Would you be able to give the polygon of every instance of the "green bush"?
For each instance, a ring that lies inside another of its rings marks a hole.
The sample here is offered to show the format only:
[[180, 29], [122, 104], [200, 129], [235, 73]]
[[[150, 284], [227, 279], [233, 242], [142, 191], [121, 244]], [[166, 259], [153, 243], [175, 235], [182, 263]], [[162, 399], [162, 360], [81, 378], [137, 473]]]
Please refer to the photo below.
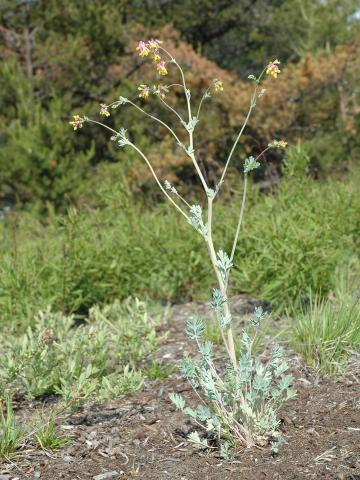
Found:
[[248, 211], [244, 224], [245, 233], [240, 240], [239, 251], [235, 265], [241, 265], [241, 269], [235, 272], [236, 283], [233, 289], [256, 293], [263, 299], [280, 308], [293, 303], [302, 295], [306, 297], [309, 290], [324, 295], [334, 287], [334, 272], [337, 266], [347, 262], [357, 249], [360, 230], [360, 199], [358, 193], [358, 178], [355, 174], [352, 182], [329, 181], [321, 183], [310, 180], [306, 173], [307, 167], [306, 162], [302, 164], [295, 147], [285, 161], [285, 178], [275, 194], [263, 196], [261, 200]]
[[84, 145], [84, 137], [75, 143], [67, 121], [63, 120], [70, 112], [65, 110], [63, 101], [58, 98], [54, 98], [44, 107], [40, 98], [34, 93], [31, 81], [23, 74], [18, 66], [12, 62], [4, 62], [0, 69], [2, 93], [0, 93], [0, 102], [7, 116], [0, 118], [1, 131], [0, 136], [0, 168], [2, 180], [0, 187], [0, 200], [4, 199], [13, 203], [22, 204], [30, 202], [43, 208], [45, 203], [49, 202], [57, 208], [63, 207], [81, 191], [81, 184], [91, 172], [90, 166], [95, 154], [94, 144]]

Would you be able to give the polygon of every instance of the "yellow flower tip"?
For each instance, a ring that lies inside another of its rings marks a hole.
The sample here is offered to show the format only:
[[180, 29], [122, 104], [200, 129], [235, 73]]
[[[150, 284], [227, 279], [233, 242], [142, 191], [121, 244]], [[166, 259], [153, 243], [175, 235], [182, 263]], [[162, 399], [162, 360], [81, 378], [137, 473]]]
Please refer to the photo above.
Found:
[[106, 117], [110, 116], [110, 111], [109, 113], [108, 106], [105, 104], [100, 104], [100, 115], [106, 116]]
[[150, 57], [152, 60], [154, 64], [156, 64], [161, 61], [161, 59], [160, 55], [156, 52], [152, 54], [151, 53]]
[[82, 127], [84, 122], [86, 120], [78, 115], [74, 115], [73, 118], [73, 120], [68, 123], [73, 126], [73, 128], [75, 131]]
[[168, 93], [168, 89], [166, 86], [160, 85], [154, 85], [152, 90], [154, 94], [163, 99], [165, 98], [167, 93]]

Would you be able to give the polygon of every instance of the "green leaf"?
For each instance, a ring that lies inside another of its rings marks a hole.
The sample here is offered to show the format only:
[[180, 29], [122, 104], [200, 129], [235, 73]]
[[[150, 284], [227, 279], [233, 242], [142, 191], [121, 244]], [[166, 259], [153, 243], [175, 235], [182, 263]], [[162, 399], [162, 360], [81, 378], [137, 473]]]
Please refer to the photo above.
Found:
[[184, 409], [186, 404], [184, 399], [180, 394], [174, 393], [173, 392], [169, 394], [169, 398], [176, 407], [177, 408], [181, 410], [183, 410]]

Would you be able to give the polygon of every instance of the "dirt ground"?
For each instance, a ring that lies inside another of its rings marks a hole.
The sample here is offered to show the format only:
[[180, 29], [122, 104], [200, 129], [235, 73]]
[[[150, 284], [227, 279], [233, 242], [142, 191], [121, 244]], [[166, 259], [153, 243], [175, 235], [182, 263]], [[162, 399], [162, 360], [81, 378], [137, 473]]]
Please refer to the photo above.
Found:
[[[46, 452], [27, 447], [9, 462], [0, 466], [0, 480], [31, 479], [55, 480], [59, 479], [80, 480], [134, 479], [155, 480], [171, 479], [186, 480], [292, 480], [317, 479], [360, 480], [360, 366], [354, 362], [347, 374], [335, 380], [316, 378], [300, 362], [295, 356], [291, 355], [298, 396], [287, 403], [281, 412], [282, 431], [287, 443], [275, 457], [269, 447], [238, 451], [234, 462], [224, 462], [216, 454], [198, 450], [186, 442], [186, 434], [194, 428], [184, 415], [176, 411], [168, 399], [168, 392], [173, 391], [180, 393], [187, 399], [195, 399], [190, 387], [179, 375], [177, 371], [166, 380], [147, 381], [142, 391], [105, 404], [82, 408], [61, 418], [59, 424], [63, 431], [72, 438], [72, 443], [57, 452]], [[175, 307], [166, 327], [170, 333], [156, 356], [164, 361], [176, 363], [187, 345], [184, 333], [185, 322], [194, 306], [190, 304]], [[252, 300], [239, 297], [233, 310], [243, 317], [253, 310]], [[39, 407], [38, 401], [22, 406], [19, 414], [28, 417]]]

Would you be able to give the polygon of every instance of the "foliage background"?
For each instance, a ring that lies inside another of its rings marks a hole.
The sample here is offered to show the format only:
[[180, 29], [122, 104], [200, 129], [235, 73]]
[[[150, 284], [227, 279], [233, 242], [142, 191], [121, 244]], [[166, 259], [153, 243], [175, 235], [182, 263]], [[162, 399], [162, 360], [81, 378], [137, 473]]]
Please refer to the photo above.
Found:
[[[277, 82], [266, 81], [267, 91], [251, 121], [233, 159], [228, 192], [219, 208], [217, 239], [224, 249], [229, 245], [241, 188], [240, 174], [245, 156], [258, 153], [274, 138], [285, 138], [292, 146], [284, 161], [275, 153], [268, 153], [254, 179], [245, 226], [246, 232], [241, 238], [233, 291], [254, 293], [277, 306], [294, 301], [310, 289], [325, 293], [333, 289], [335, 270], [358, 256], [360, 225], [359, 190], [360, 122], [359, 91], [360, 55], [359, 14], [357, 0], [280, 0], [194, 1], [117, 0], [76, 2], [72, 0], [3, 0], [0, 4], [0, 211], [0, 232], [2, 241], [0, 291], [1, 321], [26, 323], [37, 310], [51, 304], [54, 308], [84, 316], [95, 302], [102, 304], [132, 294], [176, 301], [207, 295], [212, 283], [199, 240], [164, 205], [145, 166], [130, 149], [121, 152], [109, 144], [105, 131], [88, 126], [75, 135], [68, 123], [72, 114], [98, 115], [99, 105], [122, 96], [136, 98], [138, 84], [156, 82], [152, 66], [143, 63], [134, 50], [140, 38], [160, 37], [185, 66], [195, 99], [214, 77], [224, 80], [224, 93], [207, 105], [197, 140], [199, 159], [209, 181], [214, 182], [248, 108], [251, 88], [246, 76], [260, 71], [269, 61], [280, 57], [282, 72]], [[128, 109], [108, 118], [109, 126], [128, 128], [137, 144], [147, 151], [161, 178], [173, 181], [190, 200], [201, 197], [199, 185], [186, 156], [170, 142], [165, 130], [141, 119], [136, 111]], [[171, 119], [154, 100], [143, 107]], [[185, 106], [176, 94], [172, 101], [179, 110]]]

